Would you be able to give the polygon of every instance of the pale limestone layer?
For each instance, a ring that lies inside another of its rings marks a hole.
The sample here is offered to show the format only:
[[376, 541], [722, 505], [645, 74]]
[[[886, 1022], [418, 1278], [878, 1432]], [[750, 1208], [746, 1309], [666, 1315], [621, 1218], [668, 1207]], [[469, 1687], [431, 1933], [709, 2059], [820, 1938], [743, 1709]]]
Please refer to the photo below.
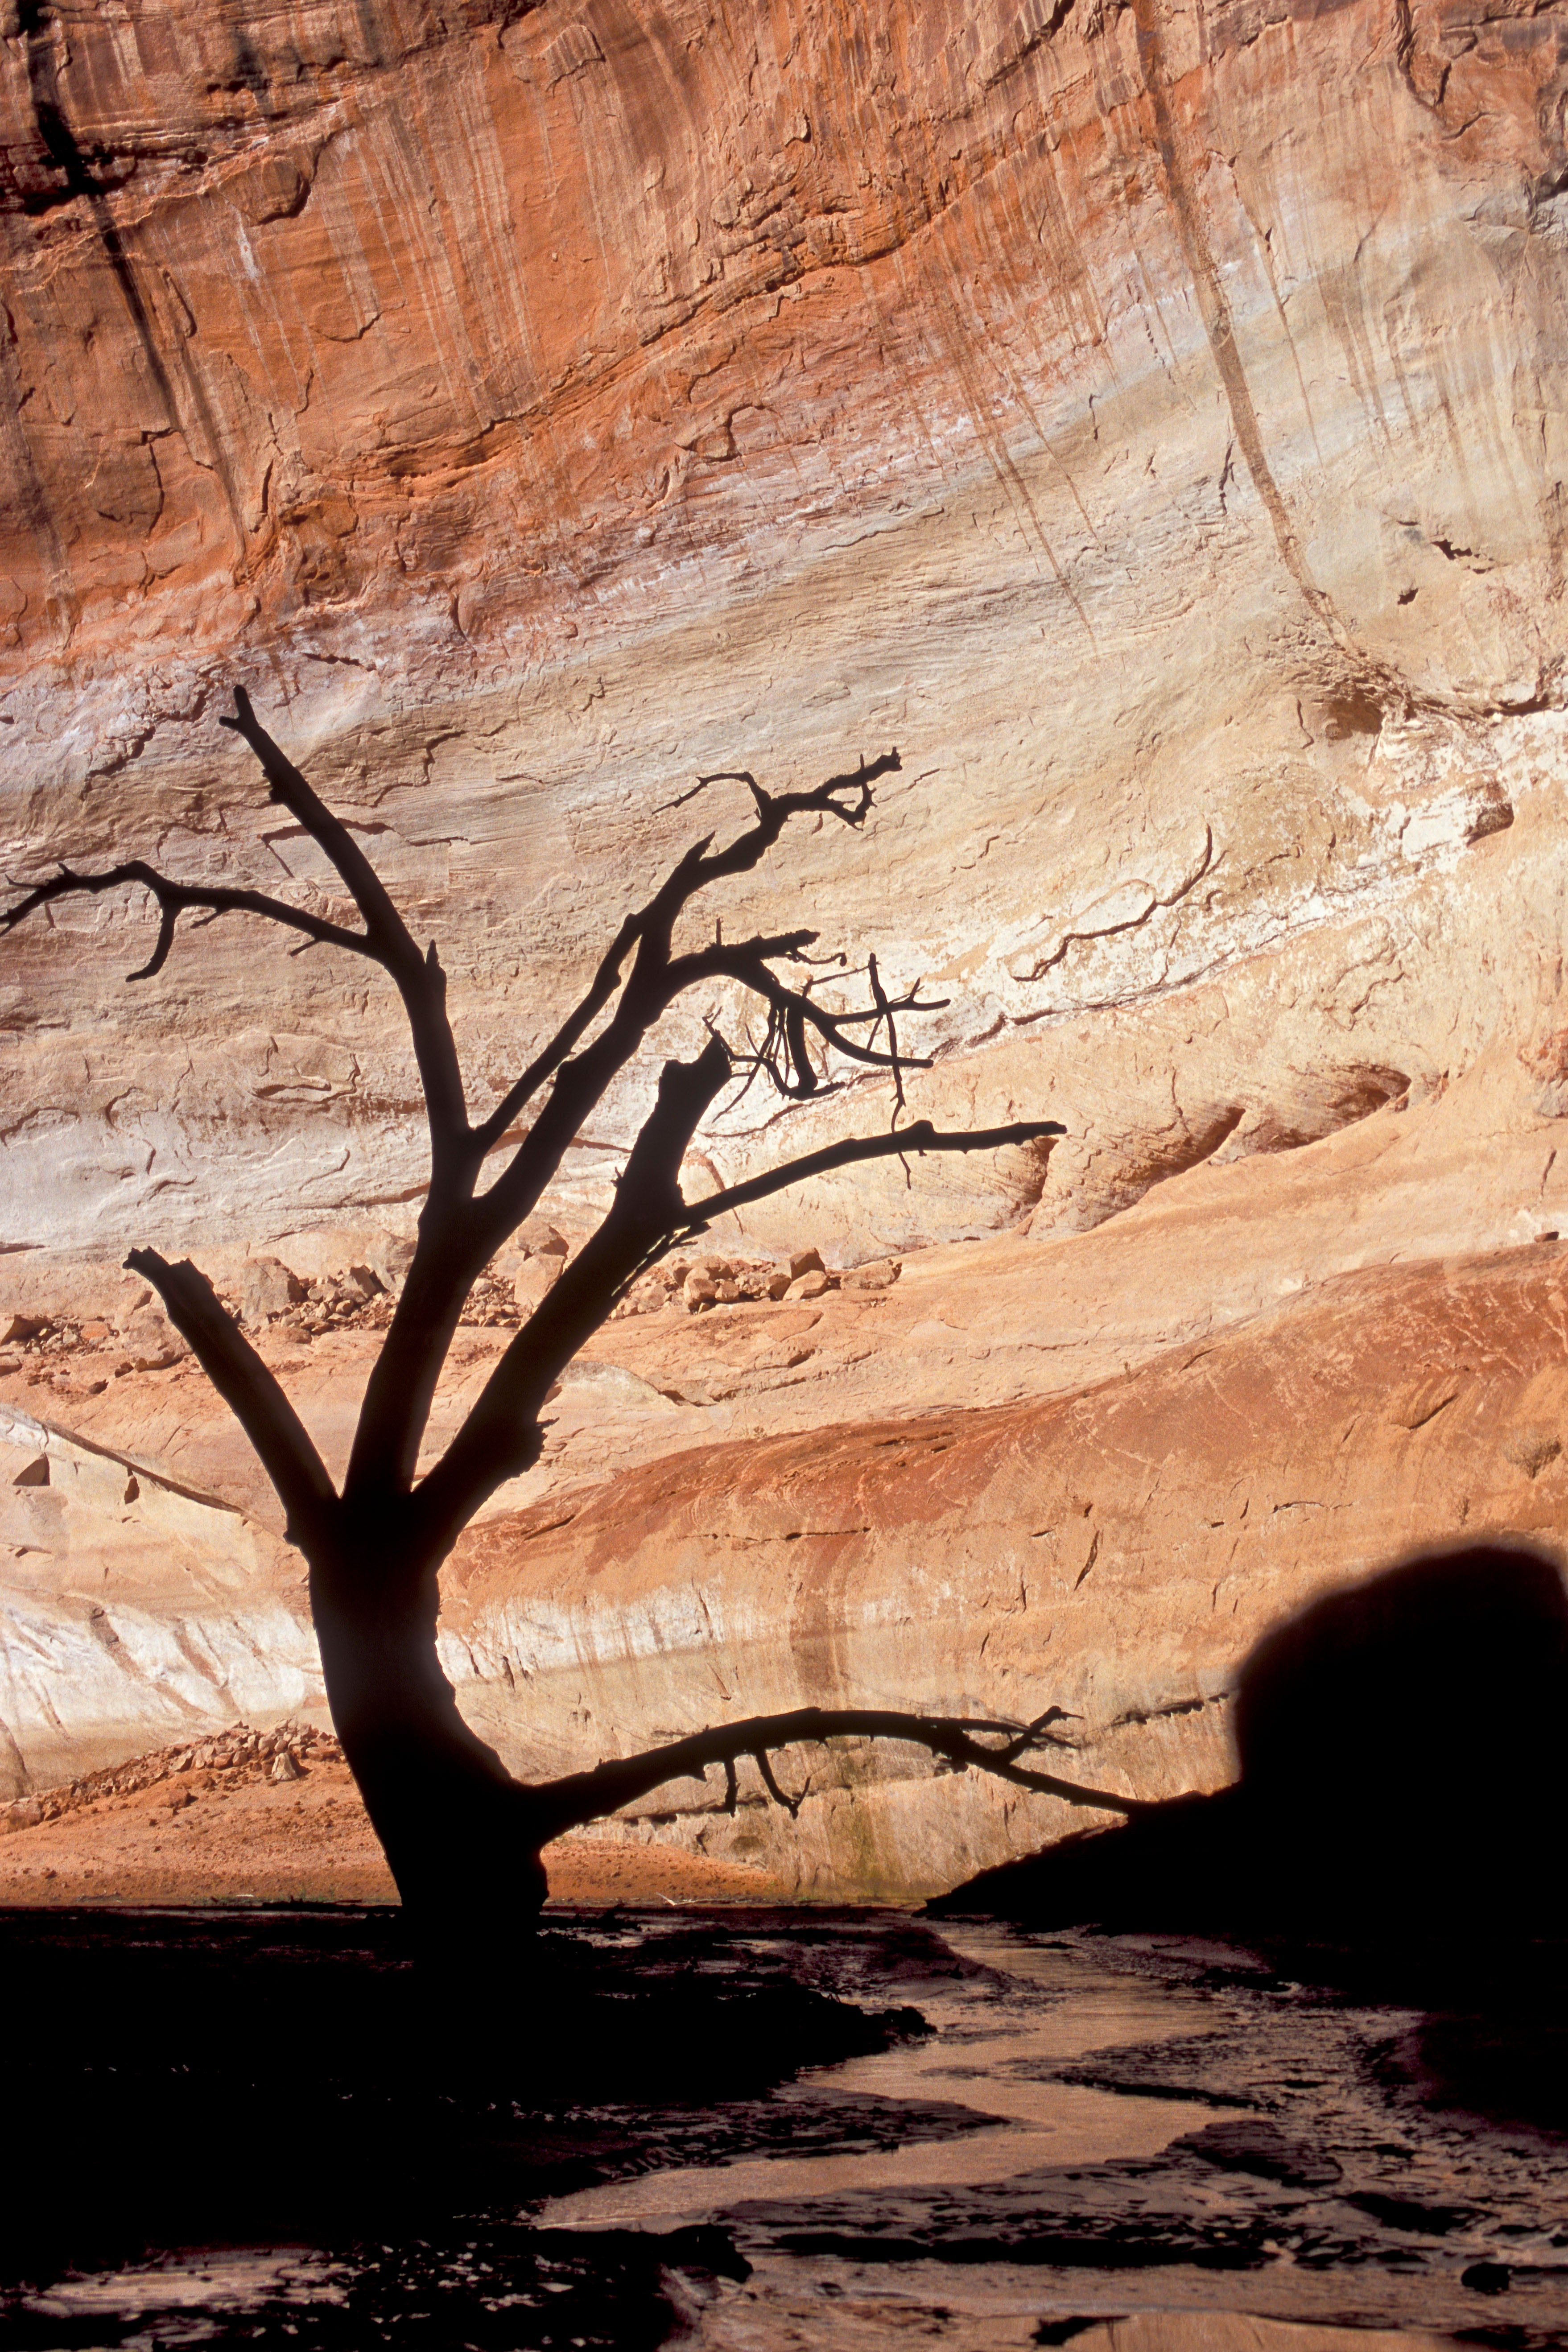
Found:
[[142, 1457], [88, 1446], [16, 1407], [0, 1402], [0, 1796], [48, 1787], [147, 1748], [245, 1719], [264, 1726], [288, 1717], [325, 1717], [321, 1675], [298, 1560], [277, 1538], [216, 1497], [171, 1483]]

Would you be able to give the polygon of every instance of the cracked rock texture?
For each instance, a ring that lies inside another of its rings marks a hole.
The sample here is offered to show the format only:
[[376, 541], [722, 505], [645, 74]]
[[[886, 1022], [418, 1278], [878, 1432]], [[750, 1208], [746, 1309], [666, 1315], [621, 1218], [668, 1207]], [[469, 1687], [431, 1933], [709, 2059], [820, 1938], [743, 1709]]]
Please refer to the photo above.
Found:
[[[1564, 14], [1497, 0], [975, 5], [862, 13], [816, 0], [742, 13], [626, 0], [301, 0], [1, 5], [0, 827], [10, 873], [143, 855], [184, 877], [250, 882], [336, 912], [321, 868], [215, 721], [237, 678], [442, 949], [477, 1108], [517, 1074], [627, 909], [699, 825], [740, 820], [738, 785], [671, 807], [697, 773], [745, 764], [772, 784], [810, 782], [896, 741], [904, 755], [868, 835], [803, 837], [715, 911], [759, 929], [804, 920], [942, 997], [910, 1109], [947, 1122], [1054, 1116], [1068, 1129], [1056, 1151], [861, 1171], [765, 1204], [713, 1244], [764, 1256], [813, 1242], [833, 1268], [908, 1254], [883, 1307], [827, 1306], [816, 1370], [731, 1362], [703, 1387], [674, 1312], [615, 1327], [620, 1382], [565, 1415], [552, 1485], [858, 1417], [1040, 1405], [1226, 1329], [1270, 1346], [1352, 1276], [1371, 1301], [1556, 1231], [1568, 1042], [1563, 999], [1563, 327], [1568, 224]], [[362, 1254], [321, 1234], [409, 1227], [422, 1175], [414, 1065], [389, 997], [356, 966], [231, 920], [184, 937], [154, 981], [122, 985], [153, 944], [146, 904], [132, 892], [67, 904], [0, 945], [5, 1233], [12, 1304], [48, 1297], [69, 1250]], [[171, 1365], [159, 1462], [211, 1455], [203, 1486], [271, 1525], [237, 1452]], [[550, 1213], [580, 1233], [650, 1094], [651, 1067], [604, 1105]], [[665, 1660], [617, 1691], [608, 1738], [712, 1710]], [[745, 1175], [781, 1145], [757, 1097], [700, 1139], [701, 1181]], [[886, 1095], [857, 1085], [792, 1117], [791, 1149], [885, 1120]], [[1360, 1541], [1317, 1534], [1236, 1622], [1363, 1559]], [[298, 1377], [324, 1428], [343, 1423], [359, 1359], [334, 1339]], [[58, 1412], [79, 1434], [131, 1412], [125, 1381]], [[942, 1874], [889, 1829], [876, 1883]], [[669, 1023], [667, 1050], [739, 1013], [720, 997]], [[748, 1605], [759, 1657], [778, 1634], [764, 1581]], [[904, 1573], [893, 1537], [872, 1548], [891, 1611]], [[1244, 1419], [1231, 1433], [1237, 1479], [1265, 1441]], [[1199, 1605], [1178, 1579], [1149, 1620]]]
[[[469, 1530], [448, 1572], [444, 1654], [468, 1712], [521, 1769], [561, 1770], [636, 1716], [657, 1737], [678, 1737], [713, 1719], [815, 1704], [926, 1708], [1029, 1721], [1059, 1706], [1068, 1716], [1041, 1768], [1101, 1789], [1162, 1798], [1231, 1779], [1230, 1709], [1235, 1669], [1265, 1630], [1304, 1601], [1418, 1547], [1505, 1535], [1555, 1546], [1568, 1494], [1565, 1255], [1545, 1249], [1334, 1277], [1279, 1313], [1083, 1391], [1004, 1406], [858, 1423], [671, 1457]], [[811, 1792], [795, 1825], [771, 1807], [755, 1775], [729, 1817], [719, 1773], [647, 1800], [626, 1835], [680, 1833], [715, 1859], [767, 1863], [806, 1895], [935, 1893], [990, 1862], [1106, 1817], [972, 1774], [937, 1778], [907, 1749], [795, 1750], [777, 1768], [785, 1790]], [[1323, 1737], [1354, 1748], [1355, 1723], [1324, 1723]]]

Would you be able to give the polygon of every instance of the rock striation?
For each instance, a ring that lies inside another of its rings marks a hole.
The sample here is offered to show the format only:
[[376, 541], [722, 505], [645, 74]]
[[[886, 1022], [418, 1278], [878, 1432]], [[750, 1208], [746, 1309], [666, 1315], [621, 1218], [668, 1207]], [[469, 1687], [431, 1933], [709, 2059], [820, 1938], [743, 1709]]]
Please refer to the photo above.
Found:
[[[699, 1590], [656, 1465], [750, 1496], [747, 1479], [866, 1475], [857, 1437], [805, 1433], [897, 1417], [1041, 1414], [1053, 1448], [1136, 1376], [1163, 1397], [1196, 1346], [1231, 1348], [1269, 1381], [1320, 1314], [1328, 1365], [1306, 1424], [1347, 1478], [1340, 1404], [1353, 1391], [1352, 1501], [1330, 1520], [1289, 1506], [1234, 1633], [1330, 1574], [1375, 1563], [1463, 1502], [1491, 1527], [1531, 1526], [1557, 1457], [1415, 1489], [1374, 1387], [1372, 1332], [1415, 1314], [1434, 1370], [1461, 1360], [1552, 1441], [1520, 1270], [1565, 1229], [1563, 298], [1568, 289], [1562, 9], [1453, 0], [1165, 0], [883, 11], [819, 0], [740, 20], [692, 0], [24, 0], [0, 11], [0, 834], [5, 871], [144, 856], [333, 909], [328, 879], [216, 724], [230, 684], [246, 682], [266, 718], [438, 940], [477, 1110], [552, 1028], [626, 909], [740, 786], [677, 805], [698, 773], [810, 782], [897, 742], [865, 837], [795, 842], [714, 911], [729, 925], [808, 922], [944, 1001], [910, 1111], [948, 1122], [1058, 1118], [1056, 1150], [897, 1166], [809, 1186], [713, 1234], [714, 1265], [600, 1336], [529, 1490], [500, 1498], [451, 1612], [470, 1699], [521, 1756], [715, 1710], [693, 1635], [685, 1696], [635, 1662], [654, 1655], [639, 1595], [666, 1572]], [[423, 1181], [416, 1080], [388, 991], [237, 920], [185, 934], [152, 981], [147, 907], [134, 889], [76, 902], [0, 942], [6, 1108], [0, 1160], [5, 1317], [54, 1319], [0, 1345], [0, 1395], [52, 1430], [50, 1465], [72, 1445], [151, 1465], [216, 1501], [198, 1618], [290, 1663], [254, 1702], [258, 1721], [310, 1697], [308, 1633], [270, 1505], [156, 1329], [132, 1334], [110, 1269], [132, 1243], [195, 1250], [269, 1333], [328, 1454], [340, 1452], [379, 1307], [396, 1286]], [[1130, 1534], [1115, 1611], [1103, 1549], [1064, 1622], [1095, 1768], [1153, 1777], [1222, 1769], [1209, 1736], [1231, 1655], [1210, 1620], [1219, 1534], [1196, 1539], [1192, 1574]], [[870, 1691], [1021, 1691], [1037, 1677], [1032, 1627], [997, 1684], [959, 1670], [959, 1630], [980, 1606], [962, 1576], [928, 1648], [843, 1629], [896, 1619], [914, 1474], [874, 1486], [891, 1517], [823, 1606]], [[847, 1830], [802, 1846], [802, 1884], [935, 1884], [1026, 1834], [966, 1789], [944, 1832], [926, 1801], [881, 1779], [863, 1866]], [[184, 1736], [172, 1662], [133, 1695], [90, 1634], [79, 1717], [16, 1702], [19, 1789]], [[132, 1604], [145, 1574], [163, 1625], [188, 1623], [174, 1572], [112, 1514], [118, 1597], [93, 1596], [99, 1538], [57, 1510], [47, 1545], [18, 1522], [12, 1583], [52, 1612]], [[804, 1691], [745, 1514], [711, 1528], [724, 1692]], [[496, 1695], [544, 1537], [527, 1514], [610, 1478], [551, 1541], [559, 1606], [533, 1665], [544, 1728]], [[584, 1229], [649, 1098], [652, 1065], [604, 1106], [544, 1220], [569, 1244]], [[441, 1409], [450, 1413], [559, 1256], [539, 1244], [493, 1268]], [[780, 1147], [753, 1095], [700, 1138], [702, 1181], [742, 1177]], [[888, 1115], [883, 1092], [849, 1085], [792, 1116], [800, 1151]], [[1261, 1478], [1289, 1433], [1240, 1415], [1226, 1460]], [[189, 1668], [208, 1730], [241, 1707], [237, 1665]], [[624, 1580], [568, 1570], [595, 1526], [620, 1527]], [[1110, 1722], [1156, 1690], [1204, 1706], [1163, 1731]], [[980, 1434], [953, 1440], [986, 1513], [999, 1475]], [[703, 1014], [739, 1030], [722, 994], [665, 1034], [688, 1050]], [[849, 1286], [853, 1270], [900, 1265], [889, 1287]]]
[[[65, 0], [15, 10], [0, 54], [5, 142], [6, 719], [0, 767], [10, 867], [153, 850], [181, 871], [323, 889], [215, 717], [241, 676], [446, 950], [478, 1098], [510, 1076], [629, 904], [696, 822], [670, 801], [693, 773], [739, 762], [792, 780], [896, 740], [907, 761], [866, 844], [802, 843], [724, 917], [810, 908], [831, 945], [875, 943], [887, 971], [941, 982], [920, 1111], [1055, 1111], [1072, 1136], [1056, 1159], [823, 1184], [805, 1222], [853, 1258], [1040, 1217], [1051, 1231], [1095, 1222], [1205, 1155], [1280, 1148], [1451, 1079], [1497, 1043], [1525, 1053], [1521, 1104], [1561, 1087], [1554, 961], [1561, 897], [1563, 112], [1556, 11], [1365, 5], [898, 10], [875, 28], [820, 0], [763, 21], [546, 0], [320, 0], [293, 12]], [[132, 893], [77, 908], [7, 945], [3, 980], [16, 1061], [7, 1161], [14, 1242], [254, 1234], [417, 1197], [412, 1066], [385, 996], [333, 960], [226, 923], [130, 992], [146, 915]], [[644, 1076], [609, 1106], [574, 1174], [589, 1200], [647, 1094]], [[803, 1143], [884, 1110], [855, 1087], [797, 1122]], [[749, 1108], [708, 1141], [726, 1174], [758, 1150]], [[757, 1213], [750, 1238], [781, 1247], [800, 1204]]]

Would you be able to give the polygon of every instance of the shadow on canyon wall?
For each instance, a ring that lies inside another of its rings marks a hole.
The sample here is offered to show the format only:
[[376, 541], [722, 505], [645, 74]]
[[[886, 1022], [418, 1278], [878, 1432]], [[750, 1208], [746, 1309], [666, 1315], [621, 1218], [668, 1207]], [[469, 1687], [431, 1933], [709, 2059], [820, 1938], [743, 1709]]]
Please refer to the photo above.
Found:
[[1568, 1777], [1568, 1600], [1558, 1564], [1531, 1549], [1477, 1545], [1413, 1559], [1314, 1602], [1268, 1634], [1244, 1663], [1237, 1689], [1238, 1781], [1214, 1796], [1183, 1797], [1154, 1807], [1125, 1827], [1079, 1834], [1030, 1859], [987, 1871], [930, 1906], [934, 1916], [982, 1913], [1042, 1927], [1077, 1925], [1205, 1934], [1270, 1933], [1323, 1942], [1453, 1949], [1563, 1935], [1568, 1922], [1560, 1852]]

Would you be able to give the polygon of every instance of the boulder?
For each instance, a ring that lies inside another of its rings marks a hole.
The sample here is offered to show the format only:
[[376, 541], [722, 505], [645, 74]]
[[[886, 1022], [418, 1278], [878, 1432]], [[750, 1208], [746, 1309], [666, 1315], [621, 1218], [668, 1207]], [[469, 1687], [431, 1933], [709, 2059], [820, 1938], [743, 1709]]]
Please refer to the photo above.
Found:
[[849, 1270], [840, 1276], [840, 1287], [847, 1291], [881, 1292], [890, 1288], [897, 1281], [901, 1271], [901, 1262], [894, 1260], [880, 1264], [871, 1264]]
[[525, 1256], [552, 1258], [563, 1261], [569, 1253], [567, 1242], [557, 1228], [542, 1216], [536, 1214], [525, 1219], [513, 1236], [513, 1245], [521, 1249]]
[[129, 1318], [121, 1335], [125, 1357], [134, 1370], [141, 1372], [166, 1370], [191, 1354], [191, 1349], [160, 1307], [149, 1306], [139, 1308]]
[[552, 1255], [537, 1255], [526, 1258], [514, 1277], [512, 1290], [517, 1307], [525, 1317], [531, 1314], [542, 1302], [558, 1277], [564, 1261], [563, 1257]]
[[262, 1323], [306, 1297], [306, 1286], [293, 1271], [275, 1256], [263, 1256], [247, 1263], [241, 1293], [241, 1311], [244, 1321], [252, 1325]]
[[402, 1237], [384, 1236], [366, 1250], [364, 1263], [384, 1289], [395, 1295], [400, 1290], [415, 1253], [414, 1241]]

